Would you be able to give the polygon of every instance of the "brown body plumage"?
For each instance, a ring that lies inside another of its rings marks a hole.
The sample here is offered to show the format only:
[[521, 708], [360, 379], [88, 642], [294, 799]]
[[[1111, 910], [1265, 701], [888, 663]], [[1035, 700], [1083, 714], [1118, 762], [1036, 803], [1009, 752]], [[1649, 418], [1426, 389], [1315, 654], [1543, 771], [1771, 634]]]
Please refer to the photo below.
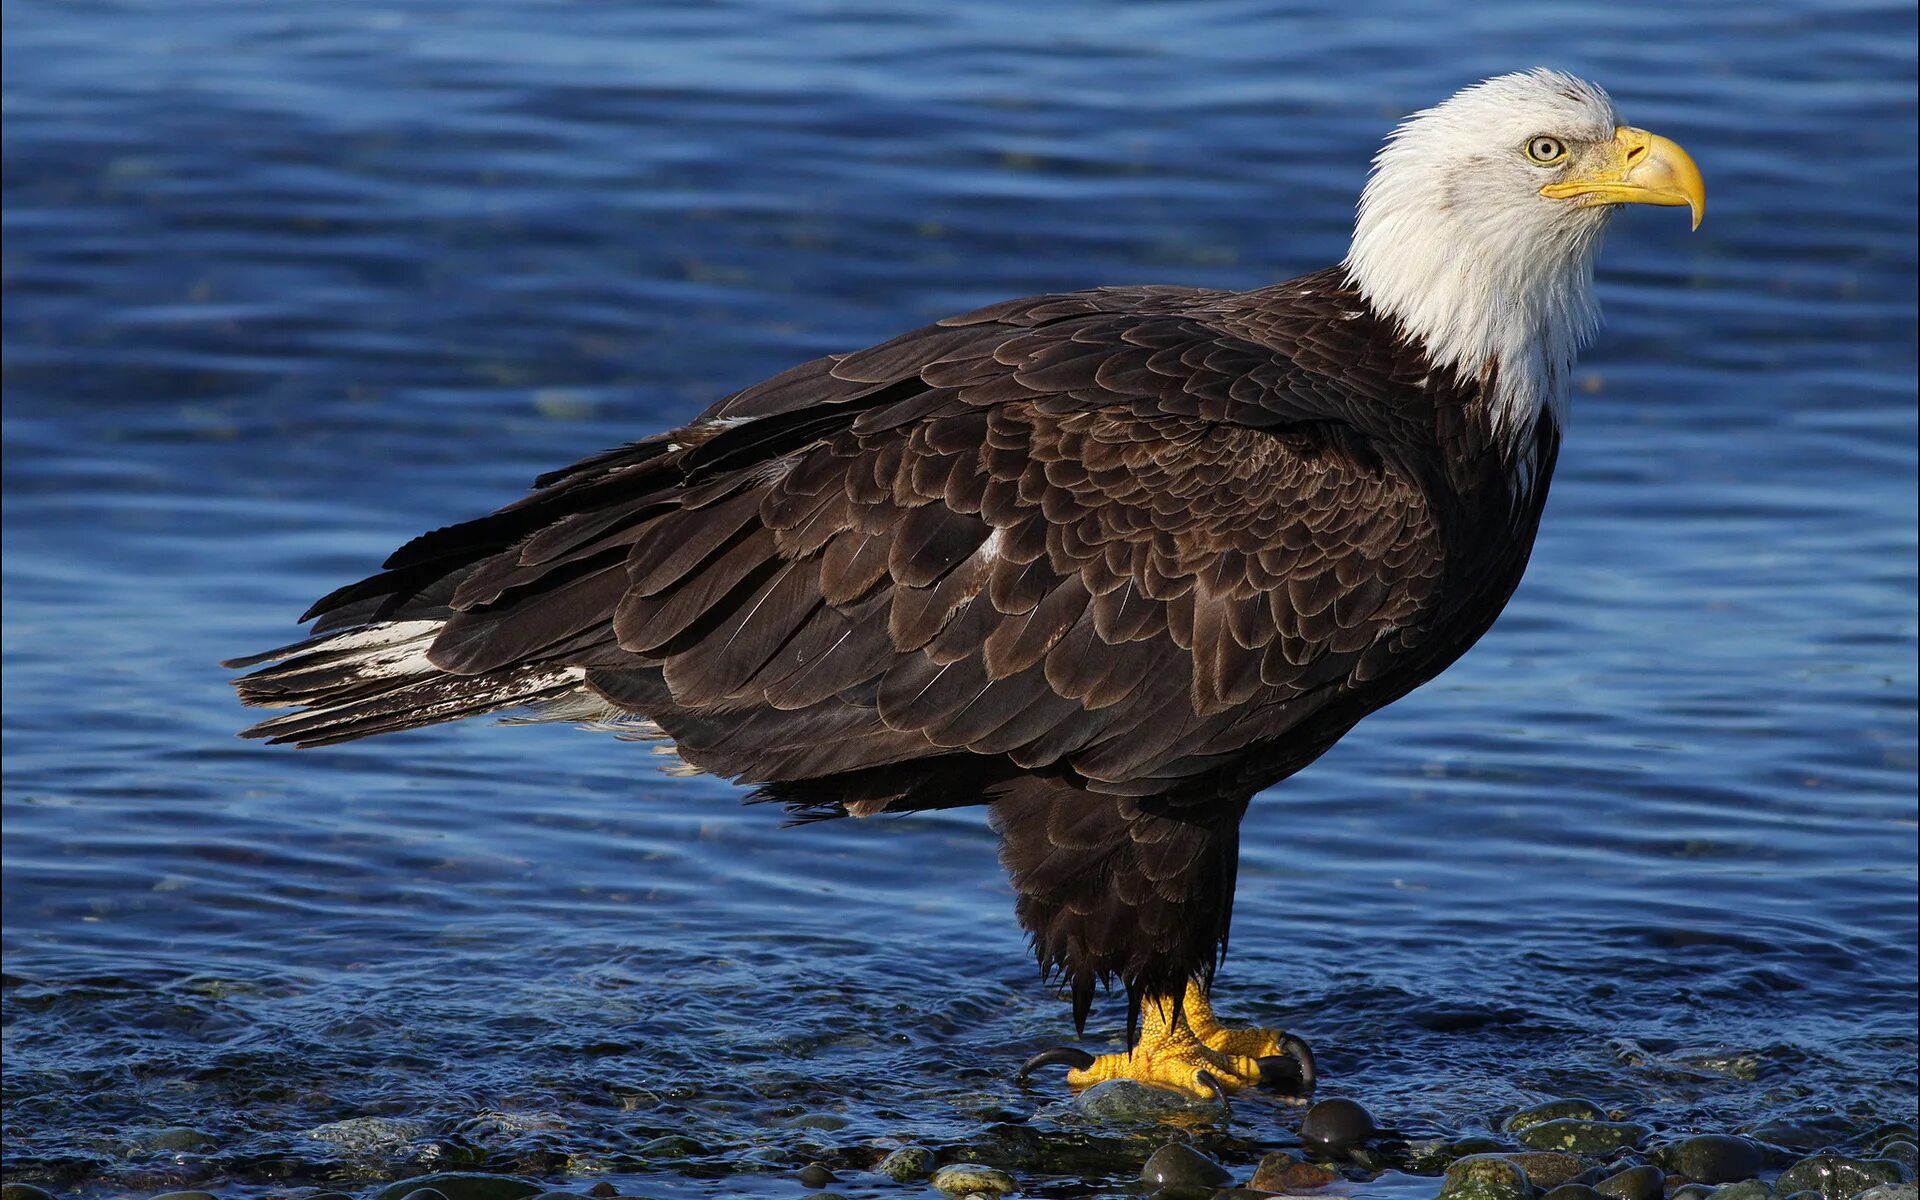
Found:
[[1065, 979], [1083, 1023], [1097, 980], [1120, 979], [1131, 1004], [1211, 977], [1228, 932], [1241, 818], [1252, 795], [1313, 761], [1361, 718], [1436, 675], [1485, 632], [1521, 578], [1559, 442], [1550, 413], [1517, 442], [1493, 436], [1486, 397], [1490, 371], [1466, 379], [1435, 363], [1336, 268], [1248, 294], [1173, 288], [1108, 289], [1011, 301], [935, 324], [863, 352], [815, 360], [720, 401], [694, 422], [542, 477], [533, 494], [495, 514], [421, 536], [391, 556], [384, 572], [317, 602], [315, 636], [238, 684], [247, 702], [302, 707], [249, 732], [310, 746], [525, 705], [653, 721], [693, 766], [740, 781], [808, 818], [987, 804], [1041, 965]]

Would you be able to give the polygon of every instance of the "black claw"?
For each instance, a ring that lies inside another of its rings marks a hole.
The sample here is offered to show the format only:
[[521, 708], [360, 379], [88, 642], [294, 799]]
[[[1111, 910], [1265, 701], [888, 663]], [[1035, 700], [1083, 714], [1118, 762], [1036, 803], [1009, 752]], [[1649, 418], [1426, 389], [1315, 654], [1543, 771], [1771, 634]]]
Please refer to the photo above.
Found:
[[1203, 1069], [1196, 1071], [1196, 1079], [1211, 1089], [1213, 1100], [1223, 1106], [1229, 1106], [1229, 1101], [1227, 1091], [1216, 1077], [1210, 1072]]
[[1279, 1038], [1284, 1054], [1262, 1057], [1258, 1060], [1261, 1085], [1294, 1095], [1306, 1095], [1314, 1090], [1316, 1082], [1316, 1069], [1314, 1057], [1310, 1048], [1302, 1039], [1285, 1033]]
[[1056, 1047], [1041, 1052], [1029, 1059], [1018, 1071], [1015, 1079], [1024, 1079], [1033, 1071], [1041, 1067], [1053, 1065], [1064, 1065], [1076, 1069], [1085, 1069], [1093, 1065], [1095, 1057], [1086, 1051], [1070, 1047]]

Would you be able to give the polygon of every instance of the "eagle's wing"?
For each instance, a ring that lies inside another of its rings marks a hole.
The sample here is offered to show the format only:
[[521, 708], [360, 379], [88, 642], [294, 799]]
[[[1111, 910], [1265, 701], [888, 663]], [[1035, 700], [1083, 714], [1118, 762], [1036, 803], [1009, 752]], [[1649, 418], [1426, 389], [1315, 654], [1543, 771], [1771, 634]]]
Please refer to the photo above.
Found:
[[[551, 690], [561, 666], [610, 705], [656, 720], [695, 766], [753, 784], [786, 786], [804, 804], [809, 780], [862, 811], [955, 802], [954, 788], [978, 787], [983, 760], [1026, 771], [1071, 771], [1092, 790], [1125, 796], [1174, 793], [1291, 729], [1390, 662], [1419, 631], [1446, 562], [1435, 519], [1420, 488], [1355, 420], [1356, 390], [1209, 317], [1205, 293], [1131, 288], [1016, 301], [928, 327], [863, 352], [814, 361], [722, 401], [692, 425], [555, 472], [528, 498], [492, 516], [421, 537], [392, 557], [386, 572], [319, 603], [320, 630], [438, 619], [427, 657], [438, 671], [465, 681], [529, 675]], [[266, 730], [293, 741], [338, 740], [405, 724], [389, 697], [385, 716], [300, 714]], [[1341, 325], [1302, 318], [1329, 359]]]

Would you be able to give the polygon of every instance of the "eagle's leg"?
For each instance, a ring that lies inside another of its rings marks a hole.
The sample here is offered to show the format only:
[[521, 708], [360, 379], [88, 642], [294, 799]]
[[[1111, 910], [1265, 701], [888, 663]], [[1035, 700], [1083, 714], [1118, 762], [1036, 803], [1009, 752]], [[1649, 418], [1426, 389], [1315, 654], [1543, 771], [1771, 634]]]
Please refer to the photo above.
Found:
[[1189, 982], [1183, 1001], [1183, 1012], [1189, 1027], [1197, 1038], [1214, 1051], [1229, 1055], [1254, 1058], [1288, 1055], [1288, 1051], [1283, 1041], [1287, 1036], [1279, 1031], [1254, 1026], [1231, 1028], [1220, 1024], [1211, 1009], [1207, 996], [1197, 982]]
[[1131, 1051], [1096, 1056], [1050, 1052], [1029, 1064], [1029, 1068], [1044, 1062], [1069, 1062], [1068, 1084], [1083, 1087], [1115, 1079], [1128, 1079], [1203, 1098], [1264, 1083], [1290, 1095], [1303, 1096], [1312, 1090], [1314, 1075], [1312, 1052], [1297, 1037], [1259, 1027], [1229, 1028], [1218, 1023], [1199, 984], [1190, 981], [1177, 1009], [1172, 996], [1147, 999], [1143, 1004], [1141, 1034]]
[[[1210, 1044], [1200, 1034], [1203, 1027], [1218, 1034], [1227, 1033], [1214, 1022], [1197, 986], [1190, 984], [1179, 1013], [1173, 996], [1149, 998], [1143, 1003], [1140, 1036], [1130, 1051], [1097, 1056], [1086, 1066], [1068, 1071], [1067, 1082], [1077, 1088], [1124, 1078], [1204, 1098], [1258, 1084], [1262, 1074], [1257, 1057]], [[1197, 1014], [1192, 1006], [1196, 999], [1201, 1004]]]
[[1099, 1057], [1066, 1047], [1044, 1051], [1021, 1068], [1023, 1077], [1042, 1065], [1066, 1065], [1075, 1087], [1123, 1077], [1203, 1097], [1260, 1083], [1298, 1097], [1313, 1090], [1312, 1055], [1299, 1039], [1275, 1031], [1225, 1028], [1214, 1017], [1198, 978], [1212, 973], [1227, 934], [1238, 855], [1238, 828], [1246, 797], [1182, 799], [1102, 796], [1057, 778], [1015, 780], [993, 804], [993, 821], [1002, 838], [1001, 854], [1017, 896], [1015, 913], [1031, 935], [1043, 971], [1061, 976], [1072, 999], [1076, 1029], [1083, 1029], [1097, 982], [1117, 975], [1139, 1003], [1140, 1036], [1129, 1052]]

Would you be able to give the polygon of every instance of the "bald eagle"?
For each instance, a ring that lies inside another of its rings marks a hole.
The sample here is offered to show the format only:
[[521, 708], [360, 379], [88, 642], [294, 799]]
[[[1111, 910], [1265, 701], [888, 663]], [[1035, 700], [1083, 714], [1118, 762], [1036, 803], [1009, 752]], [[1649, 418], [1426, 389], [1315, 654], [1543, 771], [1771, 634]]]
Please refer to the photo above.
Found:
[[679, 759], [815, 819], [985, 805], [1043, 974], [1062, 982], [1082, 1033], [1097, 984], [1121, 983], [1127, 1000], [1127, 1049], [1098, 1057], [1062, 1047], [1028, 1064], [1066, 1063], [1073, 1085], [1126, 1077], [1203, 1096], [1263, 1081], [1302, 1094], [1315, 1082], [1307, 1044], [1283, 1031], [1221, 1026], [1206, 1001], [1228, 934], [1242, 817], [1253, 796], [1311, 763], [1364, 717], [1436, 676], [1486, 632], [1522, 578], [1555, 463], [1571, 366], [1597, 322], [1591, 264], [1610, 217], [1623, 204], [1690, 206], [1697, 227], [1705, 195], [1698, 169], [1675, 143], [1624, 124], [1605, 91], [1541, 69], [1483, 81], [1401, 123], [1376, 158], [1342, 263], [1248, 293], [1170, 286], [1114, 287], [1012, 300], [937, 322], [872, 348], [810, 361], [720, 400], [690, 423], [552, 471], [504, 509], [415, 537], [373, 574], [315, 602], [307, 640], [229, 665], [261, 668], [235, 681], [246, 704], [290, 708], [245, 735], [313, 747], [515, 708], [671, 740]]

